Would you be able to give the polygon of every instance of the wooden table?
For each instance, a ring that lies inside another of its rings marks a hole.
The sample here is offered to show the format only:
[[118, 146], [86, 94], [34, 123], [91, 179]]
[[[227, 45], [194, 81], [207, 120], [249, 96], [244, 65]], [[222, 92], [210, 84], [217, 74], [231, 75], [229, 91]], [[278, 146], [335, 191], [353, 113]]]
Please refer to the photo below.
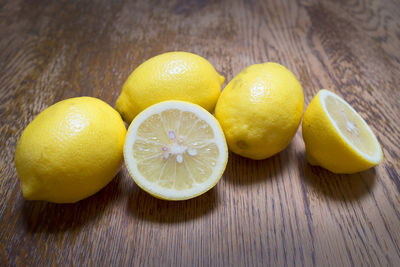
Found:
[[[0, 215], [0, 266], [13, 266], [241, 266], [400, 266], [400, 11], [400, 2], [392, 0], [326, 1], [307, 0], [293, 1], [106, 1], [13, 1], [0, 2]], [[292, 70], [303, 84], [306, 105], [320, 88], [328, 88], [344, 97], [369, 123], [383, 146], [385, 160], [378, 167], [353, 175], [337, 175], [306, 163], [303, 143], [300, 130], [284, 151], [266, 160], [254, 161], [230, 154], [228, 165], [223, 177], [216, 187], [204, 195], [188, 201], [172, 202], [157, 200], [138, 188], [130, 178], [124, 167], [110, 184], [97, 194], [76, 204], [61, 205], [23, 200], [13, 161], [16, 144], [24, 128], [41, 110], [62, 99], [86, 95], [97, 97], [114, 105], [123, 83], [132, 70], [148, 58], [173, 49], [194, 52], [208, 59], [229, 81], [241, 70], [251, 64], [267, 61], [277, 61]]]

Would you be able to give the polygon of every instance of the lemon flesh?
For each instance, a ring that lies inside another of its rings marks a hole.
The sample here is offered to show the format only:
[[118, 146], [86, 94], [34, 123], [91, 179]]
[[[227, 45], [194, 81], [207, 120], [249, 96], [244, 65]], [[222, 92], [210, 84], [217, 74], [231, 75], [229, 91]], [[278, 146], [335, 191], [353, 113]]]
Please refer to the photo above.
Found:
[[305, 113], [302, 128], [304, 141], [306, 146], [307, 158], [310, 163], [314, 165], [319, 165], [335, 173], [353, 173], [363, 171], [380, 163], [383, 157], [380, 145], [376, 137], [369, 126], [355, 110], [344, 100], [335, 94], [327, 90], [323, 89], [314, 97]]
[[129, 128], [124, 149], [124, 156], [128, 171], [136, 183], [143, 189], [155, 197], [170, 200], [182, 200], [195, 197], [211, 189], [219, 180], [226, 166], [228, 156], [227, 147], [223, 133], [216, 119], [208, 112], [199, 106], [181, 101], [165, 101], [147, 108], [135, 118]]
[[49, 107], [40, 113], [24, 130], [18, 142], [15, 154], [15, 166], [21, 182], [23, 196], [29, 200], [41, 200], [58, 203], [73, 203], [85, 198], [97, 192], [110, 182], [117, 173], [123, 160], [123, 148], [126, 132], [125, 126], [118, 112], [106, 103], [98, 99], [90, 97], [78, 97], [64, 100]]
[[224, 131], [227, 141], [230, 150], [239, 155], [253, 159], [265, 159], [285, 149], [292, 139], [300, 124], [303, 113], [304, 99], [302, 87], [296, 77], [285, 67], [277, 63], [271, 62], [260, 64], [256, 64], [248, 67], [240, 72], [223, 90], [215, 108], [215, 115]]
[[210, 112], [212, 112], [220, 94], [221, 86], [224, 82], [225, 78], [219, 74], [207, 60], [198, 55], [186, 52], [168, 52], [151, 58], [140, 65], [133, 71], [124, 84], [121, 93], [116, 102], [116, 108], [120, 113], [126, 122], [130, 123], [136, 115], [146, 108], [157, 103], [168, 100], [179, 100], [191, 102], [201, 106]]

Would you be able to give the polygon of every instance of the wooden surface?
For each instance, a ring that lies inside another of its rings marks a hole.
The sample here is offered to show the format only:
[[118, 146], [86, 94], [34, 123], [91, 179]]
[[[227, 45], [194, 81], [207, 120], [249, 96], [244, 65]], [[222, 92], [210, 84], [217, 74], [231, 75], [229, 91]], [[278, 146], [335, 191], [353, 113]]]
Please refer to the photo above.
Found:
[[[0, 3], [0, 266], [41, 266], [45, 265], [86, 266], [377, 266], [400, 266], [400, 1], [390, 0], [319, 1], [315, 0], [228, 1], [31, 1], [9, 0]], [[306, 105], [320, 88], [328, 88], [344, 97], [369, 123], [383, 146], [384, 162], [376, 168], [355, 175], [336, 175], [306, 163], [300, 130], [286, 150], [266, 160], [254, 161], [231, 154], [224, 176], [213, 190], [195, 199], [182, 202], [168, 202], [155, 199], [138, 188], [130, 178], [124, 166], [113, 181], [99, 193], [76, 204], [60, 205], [41, 202], [30, 202], [23, 199], [13, 160], [16, 143], [24, 128], [41, 111], [55, 102], [72, 97], [86, 95], [97, 97], [113, 105], [124, 81], [132, 70], [145, 60], [160, 53], [174, 50], [182, 50], [196, 53], [208, 59], [229, 81], [242, 69], [251, 64], [267, 61], [277, 61], [292, 70], [303, 84]]]

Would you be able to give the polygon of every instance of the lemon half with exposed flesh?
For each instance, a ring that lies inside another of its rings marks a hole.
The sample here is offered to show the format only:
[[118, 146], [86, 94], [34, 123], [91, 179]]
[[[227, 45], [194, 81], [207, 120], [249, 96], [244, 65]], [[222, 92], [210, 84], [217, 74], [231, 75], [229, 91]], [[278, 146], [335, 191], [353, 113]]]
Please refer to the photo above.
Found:
[[181, 101], [166, 101], [154, 105], [146, 109], [137, 116], [129, 127], [124, 148], [124, 155], [125, 163], [130, 174], [139, 187], [158, 198], [170, 200], [181, 200], [193, 198], [209, 190], [218, 182], [224, 171], [227, 163], [228, 155], [226, 142], [221, 128], [217, 120], [207, 111], [198, 105]]
[[380, 145], [375, 135], [369, 126], [355, 110], [344, 100], [335, 94], [327, 90], [323, 89], [313, 98], [305, 113], [302, 126], [303, 139], [306, 147], [307, 159], [310, 164], [321, 166], [335, 173], [353, 173], [363, 171], [380, 163], [383, 157]]

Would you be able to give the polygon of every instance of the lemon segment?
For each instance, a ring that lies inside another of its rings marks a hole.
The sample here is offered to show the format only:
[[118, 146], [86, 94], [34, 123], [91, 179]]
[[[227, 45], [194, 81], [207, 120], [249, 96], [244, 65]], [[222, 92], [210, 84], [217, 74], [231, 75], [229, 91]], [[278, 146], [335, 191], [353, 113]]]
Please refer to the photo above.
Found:
[[302, 126], [303, 138], [305, 143], [307, 156], [308, 161], [313, 165], [319, 165], [335, 173], [353, 173], [362, 171], [381, 163], [383, 156], [379, 142], [369, 126], [355, 110], [344, 100], [335, 94], [323, 88], [312, 100], [305, 113]]
[[134, 181], [143, 189], [155, 197], [170, 200], [182, 200], [192, 198], [209, 190], [218, 182], [226, 166], [228, 156], [227, 147], [223, 133], [216, 119], [208, 112], [197, 105], [181, 101], [165, 101], [147, 108], [137, 116], [129, 127], [124, 148], [124, 157], [127, 168]]
[[168, 100], [179, 100], [191, 102], [201, 106], [210, 112], [212, 112], [220, 94], [221, 86], [225, 80], [206, 59], [198, 55], [186, 52], [168, 52], [149, 59], [141, 64], [133, 71], [124, 84], [121, 93], [116, 102], [116, 108], [120, 113], [126, 122], [130, 123], [136, 115], [146, 108], [157, 103]]

